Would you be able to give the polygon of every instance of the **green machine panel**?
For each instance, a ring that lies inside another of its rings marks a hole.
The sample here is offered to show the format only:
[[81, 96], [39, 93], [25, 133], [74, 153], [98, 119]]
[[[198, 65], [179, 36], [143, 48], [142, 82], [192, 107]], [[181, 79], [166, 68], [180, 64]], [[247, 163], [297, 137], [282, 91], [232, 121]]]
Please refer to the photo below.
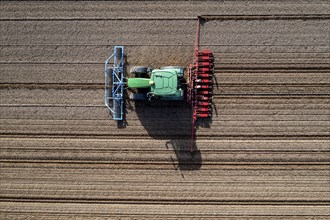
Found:
[[176, 71], [172, 70], [173, 71], [168, 70], [164, 71], [165, 70], [154, 70], [151, 75], [151, 80], [155, 83], [151, 85], [151, 93], [152, 93], [158, 96], [164, 96], [173, 95], [177, 92], [178, 82], [177, 75]]

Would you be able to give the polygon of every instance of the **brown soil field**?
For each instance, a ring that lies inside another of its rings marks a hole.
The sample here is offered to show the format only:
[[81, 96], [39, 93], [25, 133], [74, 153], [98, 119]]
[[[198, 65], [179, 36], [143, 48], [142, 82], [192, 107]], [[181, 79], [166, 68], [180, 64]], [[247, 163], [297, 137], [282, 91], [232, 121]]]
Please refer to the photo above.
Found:
[[[0, 219], [7, 219], [210, 219], [330, 219], [330, 53], [329, 34], [330, 6], [327, 1], [280, 1], [229, 1], [0, 1]], [[157, 67], [164, 65], [186, 66], [193, 61], [197, 15], [215, 15], [214, 20], [207, 21], [201, 26], [200, 47], [211, 49], [215, 57], [215, 80], [212, 117], [208, 122], [198, 124], [196, 144], [193, 154], [189, 148], [191, 133], [191, 109], [185, 104], [172, 104], [168, 106], [142, 105], [129, 100], [126, 104], [126, 127], [119, 129], [103, 103], [104, 87], [104, 61], [112, 52], [114, 45], [124, 45], [127, 58], [126, 67], [141, 65]]]

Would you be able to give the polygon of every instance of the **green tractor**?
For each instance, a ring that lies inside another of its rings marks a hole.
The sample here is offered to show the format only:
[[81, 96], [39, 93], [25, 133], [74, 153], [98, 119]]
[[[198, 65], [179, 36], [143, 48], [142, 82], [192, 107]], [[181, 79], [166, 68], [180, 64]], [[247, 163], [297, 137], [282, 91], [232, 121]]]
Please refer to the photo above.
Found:
[[184, 77], [184, 68], [177, 66], [166, 66], [159, 69], [153, 69], [149, 67], [137, 66], [132, 68], [130, 72], [131, 76], [127, 80], [127, 87], [133, 89], [137, 90], [135, 93], [130, 95], [130, 99], [137, 100], [166, 100], [171, 101], [180, 100], [184, 100], [186, 87], [186, 81]]
[[[198, 118], [212, 118], [212, 112], [213, 77], [214, 73], [214, 59], [213, 55], [209, 49], [199, 50], [200, 25], [208, 19], [212, 19], [212, 17], [204, 16], [205, 17], [198, 16], [196, 34], [194, 53], [194, 63], [188, 65], [186, 69], [179, 66], [167, 66], [157, 69], [153, 69], [149, 67], [140, 66], [136, 66], [131, 69], [129, 78], [126, 77], [124, 47], [120, 45], [114, 46], [114, 52], [106, 59], [104, 68], [105, 84], [104, 100], [105, 104], [111, 113], [113, 118], [120, 124], [125, 121], [125, 100], [128, 94], [130, 99], [135, 100], [144, 100], [155, 101], [156, 105], [164, 102], [158, 102], [154, 100], [165, 100], [165, 104], [175, 101], [187, 102], [191, 106], [192, 126], [192, 143], [191, 148], [192, 150], [195, 137], [196, 122]], [[133, 90], [133, 93], [127, 93], [127, 89]]]

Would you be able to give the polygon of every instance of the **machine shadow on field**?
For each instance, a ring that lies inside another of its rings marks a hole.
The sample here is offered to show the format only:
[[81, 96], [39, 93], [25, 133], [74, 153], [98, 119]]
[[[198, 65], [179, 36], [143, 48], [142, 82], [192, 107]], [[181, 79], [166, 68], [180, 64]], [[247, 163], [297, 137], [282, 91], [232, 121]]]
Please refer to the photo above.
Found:
[[190, 106], [183, 101], [161, 102], [163, 101], [152, 103], [145, 101], [135, 101], [134, 105], [137, 116], [142, 125], [147, 131], [150, 137], [157, 139], [171, 139], [165, 143], [166, 149], [173, 149], [176, 158], [170, 158], [176, 170], [197, 170], [201, 168], [202, 164], [202, 160], [201, 153], [194, 140], [192, 144], [191, 135], [192, 131], [191, 112]]

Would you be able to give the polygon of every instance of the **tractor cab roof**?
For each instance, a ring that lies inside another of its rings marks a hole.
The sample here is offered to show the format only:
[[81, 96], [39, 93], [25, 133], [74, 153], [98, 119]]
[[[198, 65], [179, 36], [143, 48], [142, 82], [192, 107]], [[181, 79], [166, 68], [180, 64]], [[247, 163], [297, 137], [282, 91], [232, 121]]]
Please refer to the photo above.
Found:
[[154, 83], [151, 86], [151, 92], [157, 96], [161, 96], [172, 95], [176, 93], [178, 85], [177, 72], [174, 70], [161, 70], [155, 69], [157, 70], [153, 70], [151, 75], [151, 79]]

